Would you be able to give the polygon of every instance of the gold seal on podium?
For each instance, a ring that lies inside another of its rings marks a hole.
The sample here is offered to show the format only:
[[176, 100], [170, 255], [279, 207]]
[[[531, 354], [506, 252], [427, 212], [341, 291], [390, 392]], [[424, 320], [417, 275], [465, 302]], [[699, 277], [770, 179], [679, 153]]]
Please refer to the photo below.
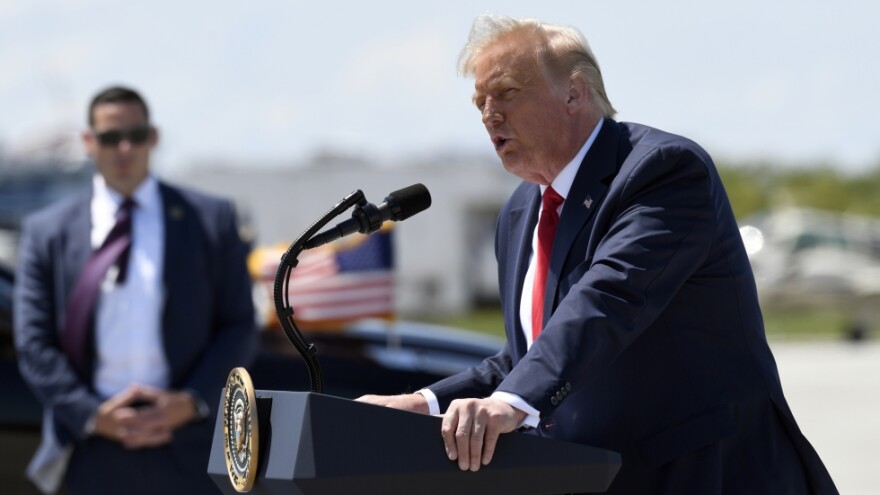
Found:
[[227, 468], [232, 485], [239, 492], [247, 492], [251, 490], [255, 482], [258, 463], [259, 439], [259, 429], [254, 388], [250, 375], [243, 367], [237, 367], [230, 372], [226, 383], [223, 410], [224, 451]]

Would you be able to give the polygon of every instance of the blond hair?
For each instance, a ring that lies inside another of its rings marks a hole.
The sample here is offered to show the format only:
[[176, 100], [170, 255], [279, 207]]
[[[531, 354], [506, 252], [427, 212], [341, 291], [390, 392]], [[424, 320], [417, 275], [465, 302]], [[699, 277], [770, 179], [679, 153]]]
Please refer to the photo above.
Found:
[[488, 46], [508, 36], [521, 36], [525, 40], [530, 35], [537, 40], [535, 48], [537, 61], [542, 64], [558, 80], [568, 80], [578, 77], [582, 78], [587, 82], [595, 111], [604, 116], [613, 117], [617, 112], [611, 104], [605, 90], [602, 75], [598, 64], [584, 36], [575, 28], [547, 23], [532, 18], [519, 20], [505, 16], [484, 14], [475, 19], [466, 43], [459, 58], [458, 69], [459, 74], [469, 78], [475, 76], [475, 62], [481, 51]]

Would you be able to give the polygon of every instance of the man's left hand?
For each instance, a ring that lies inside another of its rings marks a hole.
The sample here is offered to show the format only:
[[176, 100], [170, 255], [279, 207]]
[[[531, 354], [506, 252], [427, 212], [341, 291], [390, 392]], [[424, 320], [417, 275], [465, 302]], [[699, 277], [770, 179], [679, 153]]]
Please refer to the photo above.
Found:
[[174, 390], [164, 390], [151, 387], [141, 386], [139, 398], [149, 404], [138, 409], [139, 418], [154, 427], [164, 428], [172, 431], [189, 422], [197, 416], [197, 410], [193, 396], [189, 392]]
[[450, 460], [457, 460], [460, 470], [478, 471], [481, 465], [488, 465], [493, 456], [499, 436], [503, 433], [511, 432], [519, 426], [527, 414], [498, 399], [486, 398], [484, 399], [461, 399], [452, 401], [443, 417], [441, 431], [447, 454]]

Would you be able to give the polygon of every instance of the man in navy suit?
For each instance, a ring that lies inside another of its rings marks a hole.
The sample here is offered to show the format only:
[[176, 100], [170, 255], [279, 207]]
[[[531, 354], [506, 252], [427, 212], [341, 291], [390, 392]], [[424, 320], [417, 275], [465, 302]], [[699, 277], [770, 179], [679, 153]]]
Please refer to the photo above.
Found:
[[[256, 334], [250, 284], [245, 261], [248, 248], [238, 235], [234, 210], [230, 202], [163, 183], [150, 174], [149, 159], [159, 134], [151, 124], [147, 105], [138, 93], [125, 87], [111, 87], [95, 95], [88, 110], [89, 129], [83, 133], [83, 142], [97, 170], [90, 194], [60, 202], [30, 216], [24, 224], [15, 292], [15, 337], [21, 373], [44, 405], [43, 440], [27, 471], [40, 490], [53, 493], [62, 483], [69, 494], [217, 493], [206, 471], [219, 395], [231, 367], [247, 365], [253, 354]], [[81, 309], [69, 301], [89, 259], [114, 228], [120, 205], [132, 201], [128, 257], [103, 274], [83, 335], [84, 358], [70, 351], [71, 314]]]
[[521, 428], [539, 435], [611, 449], [621, 454], [623, 464], [608, 492], [619, 494], [760, 494], [837, 493], [825, 467], [798, 427], [784, 397], [775, 363], [766, 340], [753, 277], [729, 202], [711, 158], [693, 141], [641, 125], [616, 122], [594, 55], [579, 31], [536, 21], [484, 15], [476, 20], [461, 59], [461, 73], [475, 78], [474, 102], [504, 167], [524, 180], [502, 209], [497, 225], [496, 251], [507, 344], [500, 353], [477, 366], [412, 394], [386, 397], [366, 396], [360, 400], [425, 413], [444, 413], [441, 432], [448, 457], [472, 472], [491, 461], [499, 435]]

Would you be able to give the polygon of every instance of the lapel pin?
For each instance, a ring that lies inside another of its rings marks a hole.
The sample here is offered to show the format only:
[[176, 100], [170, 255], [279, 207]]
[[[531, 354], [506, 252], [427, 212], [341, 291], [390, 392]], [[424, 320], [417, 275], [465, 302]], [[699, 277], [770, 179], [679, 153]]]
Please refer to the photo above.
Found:
[[169, 217], [173, 220], [180, 220], [183, 218], [184, 214], [183, 209], [178, 206], [172, 206], [169, 210]]
[[590, 209], [593, 202], [592, 198], [589, 196], [588, 195], [583, 204], [588, 209]]

